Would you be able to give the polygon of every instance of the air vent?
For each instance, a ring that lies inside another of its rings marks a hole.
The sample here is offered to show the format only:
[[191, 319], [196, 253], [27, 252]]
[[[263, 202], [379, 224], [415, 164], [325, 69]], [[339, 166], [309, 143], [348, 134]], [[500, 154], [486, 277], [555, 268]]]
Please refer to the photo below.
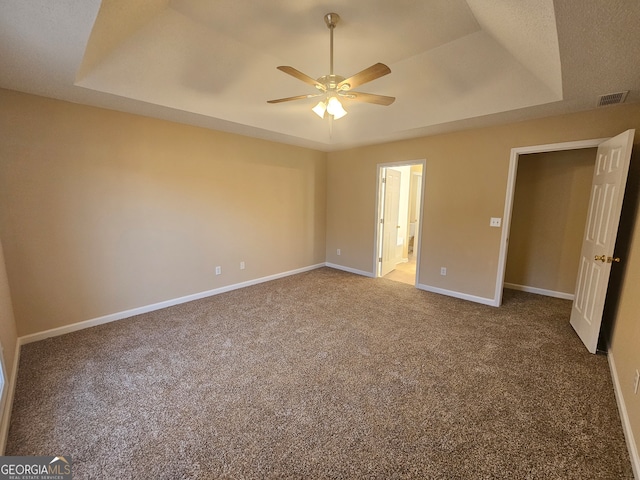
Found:
[[613, 93], [600, 96], [598, 101], [597, 106], [598, 107], [623, 103], [628, 95], [629, 91], [628, 90], [623, 92]]

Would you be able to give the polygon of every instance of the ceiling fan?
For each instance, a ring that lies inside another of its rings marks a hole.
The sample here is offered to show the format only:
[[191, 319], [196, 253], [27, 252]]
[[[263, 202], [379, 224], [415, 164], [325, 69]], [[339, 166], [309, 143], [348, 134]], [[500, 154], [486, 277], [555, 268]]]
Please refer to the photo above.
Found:
[[348, 78], [333, 74], [333, 31], [340, 19], [339, 15], [335, 13], [329, 13], [324, 16], [325, 23], [330, 30], [330, 73], [321, 77], [316, 80], [309, 76], [290, 66], [278, 66], [277, 69], [315, 87], [319, 93], [282, 98], [268, 101], [268, 103], [277, 103], [319, 97], [323, 97], [312, 109], [321, 119], [328, 115], [333, 119], [338, 119], [347, 114], [342, 105], [340, 99], [346, 99], [387, 106], [395, 102], [395, 97], [356, 92], [351, 89], [391, 73], [390, 68], [382, 63], [377, 63]]

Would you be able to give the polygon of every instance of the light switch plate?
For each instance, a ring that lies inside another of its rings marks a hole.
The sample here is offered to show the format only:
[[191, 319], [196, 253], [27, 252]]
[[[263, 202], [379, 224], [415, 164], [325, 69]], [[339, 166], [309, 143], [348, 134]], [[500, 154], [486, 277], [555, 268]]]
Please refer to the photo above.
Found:
[[501, 225], [501, 218], [493, 217], [491, 217], [490, 222], [490, 226], [493, 227], [500, 227]]

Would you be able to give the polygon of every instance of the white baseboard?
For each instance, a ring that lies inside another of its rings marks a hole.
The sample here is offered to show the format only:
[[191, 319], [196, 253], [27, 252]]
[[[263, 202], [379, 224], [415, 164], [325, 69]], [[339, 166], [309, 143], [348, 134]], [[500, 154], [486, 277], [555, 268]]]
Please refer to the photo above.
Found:
[[575, 295], [571, 293], [560, 292], [556, 291], [550, 290], [527, 286], [509, 283], [504, 282], [504, 288], [542, 295], [552, 297], [574, 301]]
[[496, 302], [496, 300], [492, 298], [481, 297], [463, 293], [440, 288], [427, 285], [423, 284], [417, 284], [416, 287], [421, 290], [448, 296], [465, 300], [486, 305], [491, 306], [499, 306]]
[[612, 351], [610, 348], [607, 355], [613, 383], [615, 395], [621, 420], [625, 438], [630, 457], [635, 479], [640, 479], [640, 455], [638, 451], [637, 445], [630, 422], [618, 375]]
[[328, 267], [356, 274], [367, 277], [374, 278], [374, 274], [373, 273], [360, 270], [340, 265], [327, 262], [325, 265]]
[[323, 267], [325, 264], [323, 263], [301, 268], [235, 284], [218, 288], [165, 301], [103, 316], [52, 329], [23, 336], [18, 338], [19, 346], [48, 338], [65, 334], [103, 324], [127, 318], [184, 303], [254, 285]]
[[11, 376], [7, 379], [6, 388], [7, 388], [5, 400], [0, 413], [0, 455], [4, 455], [9, 431], [10, 421], [16, 384], [20, 354], [20, 342], [17, 338], [16, 343]]

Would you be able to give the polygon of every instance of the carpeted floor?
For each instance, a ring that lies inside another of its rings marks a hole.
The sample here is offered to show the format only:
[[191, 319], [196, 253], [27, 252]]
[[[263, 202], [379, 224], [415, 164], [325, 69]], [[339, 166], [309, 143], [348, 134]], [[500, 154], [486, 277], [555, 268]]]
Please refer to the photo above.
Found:
[[507, 290], [503, 307], [498, 309], [424, 292], [402, 283], [366, 278], [325, 268], [23, 346], [6, 455], [71, 455], [74, 465], [74, 478], [143, 479], [221, 478], [400, 479], [633, 479], [618, 413], [606, 357], [589, 355], [568, 324], [571, 302]]

